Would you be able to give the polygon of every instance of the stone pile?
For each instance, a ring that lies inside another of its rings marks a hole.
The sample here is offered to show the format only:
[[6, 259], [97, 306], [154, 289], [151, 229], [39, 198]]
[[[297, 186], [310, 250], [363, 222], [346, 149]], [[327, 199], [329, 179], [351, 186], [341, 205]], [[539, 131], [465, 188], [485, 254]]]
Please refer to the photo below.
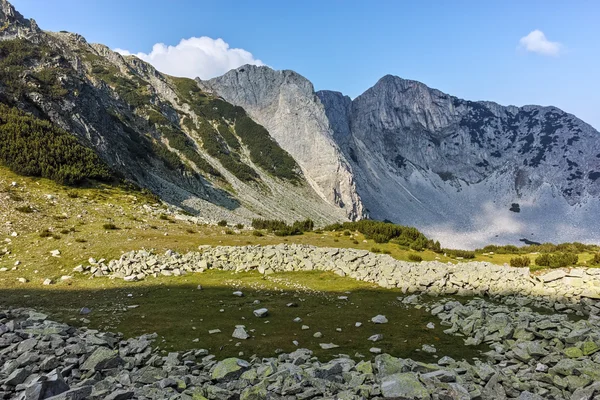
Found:
[[[476, 299], [463, 304], [448, 299], [428, 306], [450, 333], [464, 335], [468, 344], [486, 343], [493, 349], [484, 354], [486, 360], [472, 363], [441, 357], [435, 365], [381, 354], [369, 360], [356, 361], [345, 355], [332, 353], [332, 361], [320, 362], [307, 348], [269, 358], [252, 357], [248, 360], [233, 358], [218, 360], [202, 348], [181, 352], [162, 353], [151, 346], [156, 334], [126, 340], [119, 335], [74, 327], [51, 321], [44, 314], [26, 309], [0, 310], [0, 399], [41, 400], [94, 399], [181, 399], [190, 400], [213, 399], [228, 400], [291, 399], [376, 399], [380, 398], [460, 400], [467, 399], [600, 399], [600, 322], [592, 315], [586, 320], [573, 321], [564, 315], [542, 315], [527, 308], [517, 309]], [[406, 307], [418, 307], [421, 303], [407, 302]]]
[[[110, 276], [131, 281], [142, 280], [150, 276], [176, 276], [191, 272], [203, 272], [210, 268], [238, 272], [255, 270], [263, 274], [270, 274], [275, 272], [320, 270], [333, 272], [339, 275], [374, 283], [387, 288], [397, 287], [406, 292], [424, 292], [434, 294], [478, 295], [501, 296], [515, 295], [539, 297], [566, 302], [574, 302], [583, 299], [600, 300], [600, 269], [588, 268], [559, 269], [538, 275], [532, 275], [528, 268], [517, 268], [497, 265], [485, 262], [467, 262], [456, 264], [448, 264], [435, 261], [415, 263], [396, 260], [390, 256], [354, 249], [325, 248], [293, 244], [281, 244], [272, 246], [216, 247], [200, 246], [199, 251], [179, 254], [169, 250], [164, 254], [153, 254], [147, 251], [133, 251], [123, 254], [120, 259], [77, 267], [74, 271], [87, 273], [95, 277]], [[592, 306], [589, 312], [600, 313], [600, 308]]]

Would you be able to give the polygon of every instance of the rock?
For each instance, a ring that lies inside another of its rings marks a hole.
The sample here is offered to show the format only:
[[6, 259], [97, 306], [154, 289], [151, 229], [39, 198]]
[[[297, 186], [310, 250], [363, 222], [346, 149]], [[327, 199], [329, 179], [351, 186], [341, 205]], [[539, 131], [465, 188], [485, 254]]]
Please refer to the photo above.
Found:
[[332, 343], [319, 343], [319, 345], [322, 349], [327, 350], [335, 348], [338, 348], [339, 346]]
[[24, 368], [19, 368], [14, 371], [8, 376], [4, 382], [5, 385], [14, 386], [16, 386], [24, 382], [25, 380], [30, 374], [29, 370]]
[[566, 272], [562, 270], [558, 269], [557, 269], [542, 275], [539, 277], [542, 281], [546, 283], [561, 279], [567, 276]]
[[435, 328], [435, 324], [432, 322], [430, 322], [425, 326], [429, 329], [433, 329]]
[[80, 387], [77, 387], [48, 398], [45, 400], [84, 400], [89, 399], [92, 392], [92, 386], [84, 386]]
[[216, 334], [221, 333], [221, 330], [219, 329], [211, 329], [213, 330], [209, 330], [208, 333], [212, 335], [212, 334]]
[[355, 325], [355, 327], [361, 327], [362, 325], [362, 323], [360, 322], [356, 322]]
[[297, 318], [294, 318], [293, 322], [299, 323], [303, 321], [302, 320], [300, 317], [295, 317]]
[[69, 390], [69, 387], [64, 380], [60, 370], [56, 369], [43, 377], [43, 379], [33, 383], [26, 388], [25, 393], [25, 400], [38, 400], [47, 399], [53, 396], [56, 396]]
[[269, 312], [267, 308], [261, 308], [253, 311], [253, 313], [256, 317], [261, 318], [268, 316]]
[[43, 285], [51, 285], [53, 283], [51, 279], [48, 278], [43, 281]]
[[80, 315], [87, 315], [91, 313], [91, 309], [90, 309], [86, 307], [82, 307], [79, 312]]
[[264, 400], [268, 399], [268, 394], [267, 389], [264, 383], [261, 383], [254, 386], [248, 387], [242, 391], [240, 396], [240, 400]]
[[422, 385], [415, 373], [396, 373], [398, 374], [389, 375], [383, 378], [381, 382], [381, 393], [386, 398], [393, 398], [411, 400], [431, 399], [430, 395], [426, 388]]
[[250, 336], [246, 331], [244, 325], [237, 325], [232, 335], [232, 337], [239, 339], [244, 340], [248, 339]]
[[293, 302], [286, 304], [286, 306], [291, 308], [298, 307], [298, 304]]
[[239, 291], [235, 291], [234, 293], [233, 291], [233, 295], [238, 297], [242, 297], [244, 296], [243, 292]]
[[104, 399], [102, 400], [128, 400], [134, 397], [135, 392], [126, 390], [117, 390], [104, 397]]
[[367, 339], [367, 340], [375, 342], [382, 340], [383, 340], [383, 335], [381, 334], [375, 334], [371, 336]]
[[372, 322], [376, 324], [384, 324], [388, 323], [388, 322], [387, 318], [383, 315], [377, 315], [371, 319]]
[[224, 360], [217, 363], [211, 374], [211, 378], [216, 381], [230, 381], [239, 378], [243, 372], [249, 368], [249, 364], [245, 361], [237, 358], [228, 358]]
[[316, 332], [312, 335], [314, 336], [312, 337], [319, 338], [323, 337], [323, 334], [320, 332]]
[[382, 352], [381, 348], [373, 347], [372, 347], [368, 350], [373, 354], [378, 354], [382, 353]]
[[52, 250], [50, 253], [52, 257], [59, 257], [61, 254], [60, 250], [56, 249], [57, 250]]
[[426, 344], [423, 344], [421, 348], [421, 350], [427, 353], [433, 354], [437, 352], [437, 350], [434, 346]]
[[572, 358], [578, 358], [583, 356], [583, 352], [580, 348], [574, 347], [569, 347], [564, 350], [564, 353], [567, 357]]
[[118, 351], [113, 350], [103, 347], [98, 347], [85, 361], [81, 366], [82, 371], [101, 371], [107, 369], [111, 369], [123, 364], [123, 361], [119, 355]]

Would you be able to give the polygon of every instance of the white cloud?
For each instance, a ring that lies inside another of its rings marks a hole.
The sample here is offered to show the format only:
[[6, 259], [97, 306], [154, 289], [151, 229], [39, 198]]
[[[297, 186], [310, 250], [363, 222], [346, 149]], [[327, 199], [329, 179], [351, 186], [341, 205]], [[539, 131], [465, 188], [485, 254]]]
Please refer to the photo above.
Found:
[[562, 44], [558, 42], [552, 42], [547, 39], [545, 35], [542, 31], [536, 29], [520, 39], [519, 44], [519, 48], [524, 49], [529, 52], [550, 56], [558, 56], [562, 49]]
[[149, 54], [141, 53], [134, 54], [122, 49], [114, 49], [122, 55], [134, 55], [143, 60], [148, 62], [160, 71], [170, 75], [193, 78], [198, 77], [204, 80], [219, 76], [230, 70], [246, 64], [265, 65], [262, 61], [256, 58], [249, 52], [243, 49], [232, 48], [222, 39], [214, 39], [205, 36], [182, 39], [177, 46], [168, 46], [162, 43], [155, 44]]

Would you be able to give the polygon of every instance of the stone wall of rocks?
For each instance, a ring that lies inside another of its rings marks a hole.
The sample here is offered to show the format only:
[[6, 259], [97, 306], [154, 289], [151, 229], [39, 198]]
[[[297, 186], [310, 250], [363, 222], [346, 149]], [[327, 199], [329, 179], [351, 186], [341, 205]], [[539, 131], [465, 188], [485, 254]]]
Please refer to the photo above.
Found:
[[396, 260], [389, 255], [377, 254], [362, 250], [317, 247], [293, 244], [281, 244], [273, 246], [217, 247], [201, 246], [198, 252], [183, 254], [168, 251], [164, 254], [155, 254], [145, 251], [134, 251], [124, 254], [120, 259], [109, 262], [90, 260], [90, 265], [79, 266], [74, 270], [90, 274], [95, 277], [110, 275], [130, 281], [141, 280], [151, 276], [184, 274], [190, 272], [202, 272], [210, 268], [241, 272], [255, 270], [264, 274], [287, 271], [330, 271], [339, 275], [374, 283], [386, 288], [397, 287], [406, 292], [423, 292], [437, 294], [480, 295], [500, 296], [515, 295], [542, 297], [564, 301], [577, 301], [583, 298], [600, 300], [600, 269], [586, 268], [559, 269], [533, 276], [527, 268], [516, 268], [483, 262], [467, 262], [456, 264], [447, 264], [435, 261], [415, 263]]
[[366, 399], [493, 400], [511, 398], [526, 400], [557, 399], [600, 399], [600, 319], [594, 316], [576, 321], [565, 315], [543, 315], [524, 307], [509, 307], [477, 299], [462, 303], [446, 299], [427, 305], [415, 294], [402, 300], [406, 308], [426, 306], [447, 327], [447, 334], [463, 335], [466, 345], [488, 344], [491, 350], [473, 362], [442, 357], [432, 364], [380, 354], [371, 359], [355, 360], [346, 355], [332, 353], [333, 360], [321, 362], [307, 349], [299, 349], [291, 353], [262, 358], [254, 356], [247, 360], [236, 358], [218, 360], [205, 349], [165, 353], [152, 347], [156, 334], [127, 339], [116, 334], [75, 327], [49, 320], [47, 315], [27, 309], [0, 310], [0, 399], [40, 400], [44, 399], [57, 400], [101, 399], [114, 400], [137, 399], [227, 400]]

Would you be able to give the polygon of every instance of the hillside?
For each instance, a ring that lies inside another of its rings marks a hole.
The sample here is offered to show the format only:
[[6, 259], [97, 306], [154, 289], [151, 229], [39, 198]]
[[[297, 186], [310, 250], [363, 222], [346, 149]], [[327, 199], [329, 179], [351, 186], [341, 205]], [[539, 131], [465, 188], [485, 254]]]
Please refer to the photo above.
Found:
[[[344, 218], [343, 212], [325, 202], [311, 189], [294, 159], [271, 138], [269, 132], [249, 118], [243, 109], [200, 90], [194, 80], [163, 75], [148, 64], [132, 56], [124, 57], [99, 44], [88, 44], [81, 35], [65, 32], [45, 32], [32, 20], [24, 19], [6, 0], [0, 0], [0, 101], [4, 110], [11, 113], [21, 113], [19, 118], [34, 118], [36, 124], [51, 124], [46, 131], [53, 135], [60, 131], [77, 139], [75, 144], [93, 150], [115, 180], [125, 179], [160, 196], [163, 200], [214, 221], [224, 218], [245, 223], [258, 216], [295, 220], [310, 217], [319, 222], [333, 222]], [[28, 157], [40, 158], [40, 143], [28, 148], [16, 148], [20, 141], [15, 137], [5, 136], [2, 141], [10, 141], [12, 148], [3, 149], [2, 159], [6, 162], [14, 152], [33, 152]], [[32, 175], [55, 177], [44, 164], [20, 172]]]

